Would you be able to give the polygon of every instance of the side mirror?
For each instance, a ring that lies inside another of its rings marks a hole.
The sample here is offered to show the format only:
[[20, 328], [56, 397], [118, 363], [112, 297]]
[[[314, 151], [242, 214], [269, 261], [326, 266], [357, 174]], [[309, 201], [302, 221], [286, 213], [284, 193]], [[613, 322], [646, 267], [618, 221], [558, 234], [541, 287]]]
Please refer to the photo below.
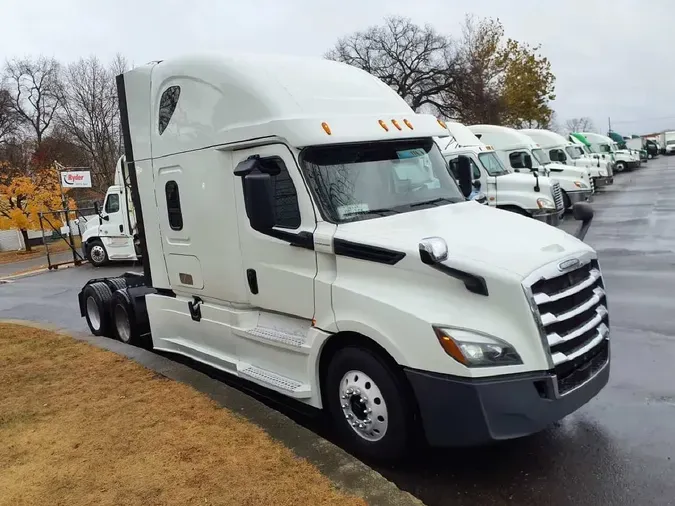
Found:
[[271, 177], [269, 173], [260, 171], [261, 160], [257, 157], [252, 157], [240, 163], [236, 168], [234, 172], [235, 176], [241, 177], [244, 194], [245, 206], [251, 227], [255, 230], [260, 231], [266, 231], [272, 229], [276, 223]]
[[105, 215], [101, 216], [101, 218], [103, 221], [109, 221], [110, 219], [108, 215]]
[[532, 170], [533, 167], [532, 160], [531, 156], [528, 154], [524, 154], [523, 161], [525, 168]]
[[589, 228], [594, 215], [594, 211], [590, 204], [583, 202], [578, 202], [573, 205], [572, 211], [574, 219], [581, 222], [581, 225], [575, 235], [579, 240], [583, 240]]
[[460, 189], [465, 197], [468, 198], [472, 192], [472, 171], [471, 167], [470, 160], [467, 156], [461, 155], [457, 158], [458, 168], [458, 181]]
[[481, 188], [481, 182], [479, 179], [475, 179], [477, 180], [474, 180], [472, 184], [473, 184], [473, 188], [477, 189], [475, 190], [480, 190]]
[[243, 178], [244, 195], [246, 211], [252, 228], [258, 231], [265, 231], [273, 228], [276, 222], [274, 210], [272, 183], [270, 174], [264, 173], [256, 168]]
[[95, 214], [100, 216], [100, 209], [98, 203], [99, 202], [94, 202], [94, 210]]

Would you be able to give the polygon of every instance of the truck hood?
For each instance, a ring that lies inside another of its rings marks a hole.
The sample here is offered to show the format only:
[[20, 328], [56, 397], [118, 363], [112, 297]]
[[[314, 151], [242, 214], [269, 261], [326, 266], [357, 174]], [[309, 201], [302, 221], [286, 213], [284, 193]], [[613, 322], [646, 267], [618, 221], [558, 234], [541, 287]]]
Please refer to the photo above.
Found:
[[470, 266], [478, 275], [496, 269], [511, 272], [522, 279], [542, 265], [585, 251], [593, 251], [590, 247], [566, 232], [541, 222], [509, 212], [470, 202], [461, 202], [422, 210], [338, 225], [334, 238], [404, 252], [407, 258], [395, 267], [424, 270], [429, 269], [419, 259], [419, 243], [421, 239], [435, 236], [444, 238], [448, 244], [449, 256], [445, 263], [451, 266]]
[[512, 190], [520, 191], [527, 190], [532, 191], [534, 197], [544, 196], [548, 198], [550, 197], [550, 193], [551, 179], [542, 175], [539, 176], [539, 181], [541, 192], [535, 194], [534, 189], [536, 179], [532, 173], [521, 172], [517, 173], [513, 172], [508, 174], [496, 177], [496, 180], [498, 189], [507, 191]]
[[[587, 169], [583, 167], [577, 167], [559, 163], [554, 162], [547, 164], [547, 167], [553, 171], [551, 176], [555, 178], [557, 174], [562, 174], [567, 176], [580, 178], [582, 174], [583, 175], [587, 175], [588, 173]], [[557, 170], [562, 170], [562, 173], [554, 172]]]

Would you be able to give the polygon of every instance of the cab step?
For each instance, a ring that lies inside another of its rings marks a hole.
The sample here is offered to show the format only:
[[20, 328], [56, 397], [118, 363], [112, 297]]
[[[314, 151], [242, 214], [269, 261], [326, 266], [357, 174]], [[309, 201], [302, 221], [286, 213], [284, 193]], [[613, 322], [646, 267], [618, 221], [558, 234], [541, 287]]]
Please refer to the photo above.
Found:
[[255, 366], [248, 364], [239, 364], [238, 371], [239, 376], [252, 381], [256, 383], [298, 399], [311, 397], [311, 388], [309, 384], [304, 384], [298, 381]]

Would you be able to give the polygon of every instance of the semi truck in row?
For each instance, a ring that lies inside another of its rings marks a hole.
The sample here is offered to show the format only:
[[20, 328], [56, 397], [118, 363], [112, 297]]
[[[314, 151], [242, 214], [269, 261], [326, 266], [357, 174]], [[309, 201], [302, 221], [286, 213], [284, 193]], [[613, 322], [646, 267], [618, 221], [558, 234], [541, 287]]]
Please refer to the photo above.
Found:
[[589, 203], [575, 203], [573, 213], [580, 223], [577, 237], [543, 223], [469, 200], [473, 179], [467, 157], [460, 158], [456, 183], [435, 140], [448, 136], [448, 129], [432, 115], [415, 113], [391, 88], [370, 74], [350, 66], [328, 60], [258, 55], [197, 55], [169, 59], [140, 66], [117, 77], [125, 154], [143, 269], [120, 277], [91, 279], [78, 294], [80, 310], [92, 333], [190, 358], [326, 412], [345, 445], [357, 453], [381, 459], [401, 458], [420, 435], [432, 446], [472, 445], [524, 436], [546, 428], [594, 398], [608, 382], [610, 367], [610, 329], [605, 285], [596, 252], [582, 240], [594, 215]]

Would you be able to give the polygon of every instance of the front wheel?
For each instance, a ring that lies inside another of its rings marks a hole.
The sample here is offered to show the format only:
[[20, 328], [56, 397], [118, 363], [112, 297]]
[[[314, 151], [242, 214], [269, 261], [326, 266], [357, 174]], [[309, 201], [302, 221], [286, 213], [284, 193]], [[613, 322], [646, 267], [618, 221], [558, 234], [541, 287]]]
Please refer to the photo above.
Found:
[[89, 244], [87, 248], [87, 258], [91, 265], [95, 267], [100, 267], [106, 265], [109, 261], [108, 257], [107, 252], [102, 242], [98, 238]]
[[615, 166], [615, 172], [623, 172], [626, 168], [626, 166], [624, 162], [617, 162]]
[[561, 191], [563, 199], [563, 203], [565, 211], [567, 211], [571, 206], [571, 202], [569, 197], [566, 191], [563, 190]]
[[371, 350], [356, 347], [348, 347], [338, 351], [332, 359], [327, 370], [325, 385], [325, 398], [328, 410], [338, 434], [348, 447], [358, 454], [378, 460], [396, 460], [401, 458], [408, 452], [413, 435], [414, 419], [412, 406], [402, 382], [385, 362]]

